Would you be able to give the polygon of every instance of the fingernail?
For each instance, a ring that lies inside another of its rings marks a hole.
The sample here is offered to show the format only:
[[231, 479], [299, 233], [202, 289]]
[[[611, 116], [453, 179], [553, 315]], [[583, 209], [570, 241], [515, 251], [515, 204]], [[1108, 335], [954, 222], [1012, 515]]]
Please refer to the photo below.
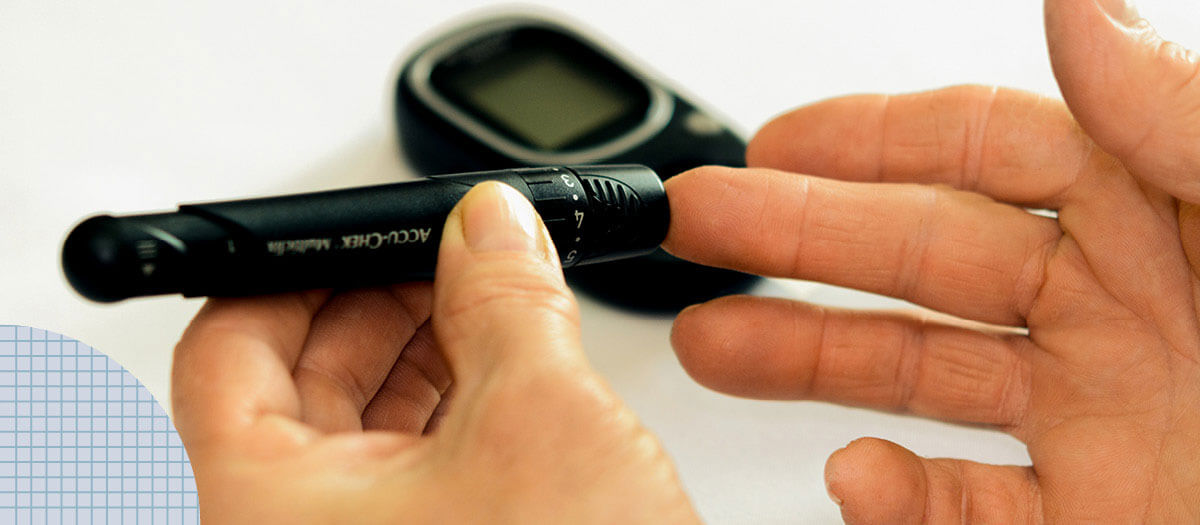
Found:
[[540, 226], [534, 210], [526, 198], [514, 189], [501, 183], [487, 182], [475, 186], [460, 202], [463, 226], [463, 234], [467, 247], [474, 252], [512, 251], [529, 252], [539, 252]]
[[1129, 25], [1140, 18], [1140, 16], [1133, 2], [1128, 0], [1095, 0], [1096, 5], [1112, 20], [1122, 25]]

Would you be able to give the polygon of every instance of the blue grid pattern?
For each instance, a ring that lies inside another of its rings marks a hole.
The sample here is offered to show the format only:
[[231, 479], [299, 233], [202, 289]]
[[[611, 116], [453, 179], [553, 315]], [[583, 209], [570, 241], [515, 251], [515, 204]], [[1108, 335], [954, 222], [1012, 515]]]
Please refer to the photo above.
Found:
[[179, 437], [162, 408], [139, 381], [109, 357], [77, 341], [53, 333], [21, 326], [0, 325], [0, 524], [193, 524], [198, 523], [197, 495], [191, 468]]

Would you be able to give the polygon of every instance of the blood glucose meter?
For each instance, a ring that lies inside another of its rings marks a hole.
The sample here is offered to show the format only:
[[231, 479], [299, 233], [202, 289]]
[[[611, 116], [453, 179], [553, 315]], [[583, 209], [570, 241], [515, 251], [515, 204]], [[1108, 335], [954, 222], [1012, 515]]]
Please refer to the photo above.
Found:
[[[479, 19], [435, 36], [411, 55], [402, 67], [396, 90], [395, 111], [403, 151], [421, 175], [532, 166], [632, 163], [646, 165], [665, 178], [703, 164], [744, 166], [745, 141], [715, 116], [686, 99], [600, 41], [561, 21], [521, 13]], [[750, 275], [688, 263], [660, 251], [630, 260], [568, 270], [567, 275], [573, 285], [598, 298], [636, 309], [666, 311], [748, 288], [756, 279]]]

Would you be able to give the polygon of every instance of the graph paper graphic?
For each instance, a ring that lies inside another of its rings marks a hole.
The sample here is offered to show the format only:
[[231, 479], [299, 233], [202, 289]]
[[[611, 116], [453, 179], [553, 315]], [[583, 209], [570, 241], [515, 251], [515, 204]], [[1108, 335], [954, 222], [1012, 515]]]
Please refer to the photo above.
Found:
[[53, 333], [21, 326], [0, 325], [0, 524], [198, 524], [197, 495], [190, 465], [175, 429], [161, 407], [139, 381], [109, 357], [80, 342]]

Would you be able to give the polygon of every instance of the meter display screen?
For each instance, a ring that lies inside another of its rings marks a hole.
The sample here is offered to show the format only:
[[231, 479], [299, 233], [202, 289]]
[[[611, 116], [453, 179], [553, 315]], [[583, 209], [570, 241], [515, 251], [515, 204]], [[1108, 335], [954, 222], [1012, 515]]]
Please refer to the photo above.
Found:
[[542, 151], [559, 151], [591, 146], [616, 137], [644, 118], [648, 101], [646, 90], [634, 79], [594, 51], [556, 35], [549, 35], [527, 32], [499, 41], [485, 41], [458, 60], [452, 60], [434, 72], [434, 81], [448, 97], [473, 116], [514, 140]]
[[622, 94], [556, 52], [531, 53], [502, 65], [503, 69], [477, 81], [464, 81], [460, 88], [463, 97], [538, 149], [554, 150], [619, 117], [627, 111], [632, 102]]

